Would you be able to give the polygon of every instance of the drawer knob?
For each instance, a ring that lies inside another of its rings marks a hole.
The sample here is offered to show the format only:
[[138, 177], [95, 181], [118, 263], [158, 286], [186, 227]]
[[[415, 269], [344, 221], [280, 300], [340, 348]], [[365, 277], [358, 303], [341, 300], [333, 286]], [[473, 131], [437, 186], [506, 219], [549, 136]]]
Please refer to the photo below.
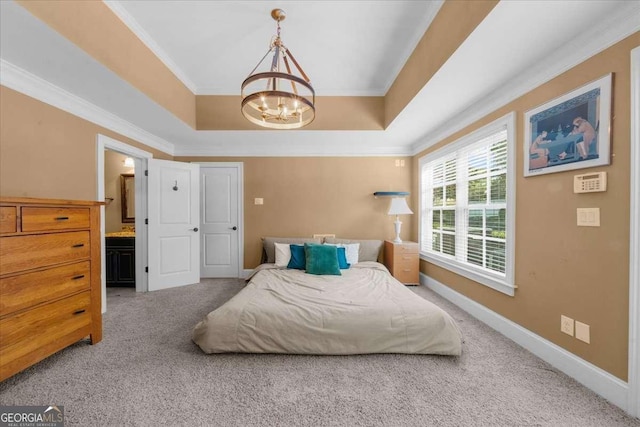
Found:
[[75, 248], [79, 248], [84, 246], [84, 244], [80, 243], [81, 244], [76, 244], [71, 247]]
[[77, 280], [81, 279], [85, 277], [85, 275], [78, 275], [73, 277], [72, 276], [72, 280]]
[[69, 217], [67, 216], [59, 216], [61, 217], [57, 217], [54, 219], [58, 221], [69, 220]]
[[86, 310], [84, 309], [80, 309], [82, 310], [77, 310], [72, 314], [77, 315], [84, 313]]

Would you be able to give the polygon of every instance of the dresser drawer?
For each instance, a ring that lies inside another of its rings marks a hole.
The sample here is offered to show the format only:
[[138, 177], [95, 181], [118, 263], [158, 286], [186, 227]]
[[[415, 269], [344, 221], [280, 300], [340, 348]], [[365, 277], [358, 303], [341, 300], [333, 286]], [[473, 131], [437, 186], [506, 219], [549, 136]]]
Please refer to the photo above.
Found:
[[15, 233], [17, 230], [17, 211], [15, 206], [2, 206], [0, 209], [0, 233]]
[[[0, 377], [4, 378], [13, 371], [16, 363], [22, 363], [22, 359], [26, 357], [30, 358], [30, 362], [34, 363], [52, 353], [80, 339], [89, 334], [91, 327], [90, 292], [86, 291], [36, 308], [3, 318], [0, 322], [0, 360], [2, 360], [2, 371]], [[41, 350], [47, 350], [46, 354], [41, 354]]]
[[90, 210], [87, 208], [81, 208], [61, 207], [57, 208], [51, 207], [21, 207], [22, 225], [22, 232], [49, 231], [90, 228]]
[[45, 270], [0, 279], [0, 317], [50, 300], [55, 299], [90, 288], [90, 261], [85, 261], [79, 263], [52, 268]]
[[3, 237], [0, 241], [0, 274], [4, 275], [16, 272], [49, 266], [59, 263], [86, 259], [90, 259], [90, 231], [80, 231], [76, 232], [58, 233], [42, 235], [11, 236]]

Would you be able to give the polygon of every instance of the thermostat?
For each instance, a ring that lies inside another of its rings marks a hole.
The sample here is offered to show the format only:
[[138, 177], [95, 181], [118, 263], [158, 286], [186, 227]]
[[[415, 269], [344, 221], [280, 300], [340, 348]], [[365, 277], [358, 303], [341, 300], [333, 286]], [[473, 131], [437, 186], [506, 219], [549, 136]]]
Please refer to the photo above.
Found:
[[574, 176], [574, 193], [602, 192], [606, 191], [607, 181], [606, 176], [606, 172], [598, 172], [589, 174], [577, 175]]

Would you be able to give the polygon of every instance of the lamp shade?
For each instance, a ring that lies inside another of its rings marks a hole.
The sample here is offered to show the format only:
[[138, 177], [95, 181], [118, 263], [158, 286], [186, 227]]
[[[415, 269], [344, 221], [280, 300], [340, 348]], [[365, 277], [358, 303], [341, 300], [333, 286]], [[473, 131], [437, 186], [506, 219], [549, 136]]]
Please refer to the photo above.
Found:
[[408, 206], [405, 198], [392, 198], [389, 210], [387, 215], [395, 215], [410, 214], [414, 214]]

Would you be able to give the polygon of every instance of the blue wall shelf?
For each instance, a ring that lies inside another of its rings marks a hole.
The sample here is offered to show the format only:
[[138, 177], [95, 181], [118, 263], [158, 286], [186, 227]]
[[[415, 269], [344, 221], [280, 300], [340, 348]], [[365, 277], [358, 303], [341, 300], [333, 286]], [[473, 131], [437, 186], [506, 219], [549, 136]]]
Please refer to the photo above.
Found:
[[396, 197], [403, 196], [407, 196], [411, 193], [407, 192], [397, 191], [378, 191], [373, 193], [375, 197], [379, 196]]

